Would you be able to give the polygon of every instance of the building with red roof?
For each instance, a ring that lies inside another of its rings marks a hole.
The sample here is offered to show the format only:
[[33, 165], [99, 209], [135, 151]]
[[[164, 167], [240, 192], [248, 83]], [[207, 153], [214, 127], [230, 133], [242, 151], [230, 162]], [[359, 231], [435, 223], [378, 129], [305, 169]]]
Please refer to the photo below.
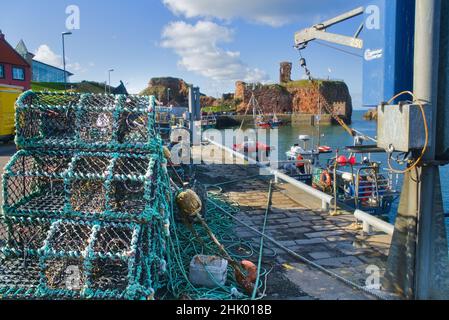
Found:
[[21, 87], [26, 90], [30, 89], [31, 85], [32, 72], [30, 64], [6, 41], [4, 34], [0, 30], [0, 85], [5, 85], [10, 86]]

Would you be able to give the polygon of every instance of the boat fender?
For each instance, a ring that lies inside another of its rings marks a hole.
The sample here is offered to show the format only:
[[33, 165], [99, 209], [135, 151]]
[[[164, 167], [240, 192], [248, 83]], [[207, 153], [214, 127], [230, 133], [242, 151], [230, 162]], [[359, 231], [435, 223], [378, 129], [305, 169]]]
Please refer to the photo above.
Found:
[[303, 159], [302, 155], [298, 155], [296, 161], [297, 159], [296, 167], [300, 168], [304, 167], [304, 161], [303, 163], [304, 157]]

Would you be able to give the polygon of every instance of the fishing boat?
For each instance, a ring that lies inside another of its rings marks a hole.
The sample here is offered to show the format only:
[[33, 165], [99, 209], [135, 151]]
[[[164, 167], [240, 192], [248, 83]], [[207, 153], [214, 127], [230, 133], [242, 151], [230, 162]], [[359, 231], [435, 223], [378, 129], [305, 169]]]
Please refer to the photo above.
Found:
[[[296, 144], [286, 153], [287, 163], [283, 168], [285, 173], [294, 178], [323, 192], [335, 196], [339, 204], [353, 209], [358, 209], [373, 215], [382, 216], [388, 215], [394, 201], [400, 196], [399, 187], [399, 175], [382, 168], [381, 162], [371, 160], [372, 154], [385, 151], [374, 146], [365, 146], [357, 145], [345, 148], [346, 155], [338, 152], [323, 165], [319, 155], [332, 153], [329, 147], [320, 147], [324, 152], [317, 148], [307, 148], [306, 143], [312, 139], [308, 136], [300, 136], [300, 140], [304, 143], [303, 147]], [[354, 138], [360, 143], [360, 137]]]
[[302, 143], [302, 147], [298, 143], [293, 145], [286, 153], [287, 162], [284, 166], [284, 170], [287, 174], [308, 185], [312, 185], [313, 177], [313, 169], [315, 166], [319, 166], [319, 160], [320, 151], [317, 149], [310, 148], [309, 143], [311, 141], [311, 137], [307, 135], [300, 135], [298, 140]]
[[279, 128], [282, 124], [282, 120], [279, 119], [275, 113], [273, 117], [269, 122], [270, 126], [273, 129]]
[[233, 150], [240, 153], [245, 155], [255, 160], [260, 163], [269, 164], [270, 154], [273, 148], [263, 143], [254, 141], [255, 140], [250, 140], [240, 144], [233, 144]]
[[[258, 128], [264, 129], [277, 128], [281, 125], [281, 121], [278, 119], [276, 115], [271, 119], [267, 119], [267, 118], [263, 113], [257, 100], [253, 92], [252, 94], [246, 110], [244, 115], [247, 115], [249, 109], [251, 108], [253, 112], [253, 118], [255, 127]], [[242, 122], [241, 128], [243, 127], [244, 119]]]
[[255, 125], [256, 127], [266, 129], [271, 128], [271, 125], [269, 121], [265, 120], [265, 117], [262, 115], [260, 115], [255, 118]]
[[208, 113], [204, 113], [203, 112], [201, 121], [202, 129], [202, 130], [215, 129], [217, 125], [217, 119], [214, 113], [210, 112]]

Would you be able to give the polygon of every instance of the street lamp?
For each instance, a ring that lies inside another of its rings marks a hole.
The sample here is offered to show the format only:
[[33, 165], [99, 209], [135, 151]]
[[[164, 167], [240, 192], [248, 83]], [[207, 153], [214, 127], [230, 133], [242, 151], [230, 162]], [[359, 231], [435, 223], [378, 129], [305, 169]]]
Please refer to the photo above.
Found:
[[115, 71], [114, 69], [109, 69], [111, 70], [108, 70], [109, 86], [109, 90], [110, 92], [108, 93], [111, 93], [111, 73]]
[[62, 33], [62, 37], [63, 55], [63, 59], [64, 77], [64, 87], [66, 91], [67, 89], [67, 76], [66, 67], [65, 50], [65, 36], [70, 35], [72, 35], [72, 32], [64, 32]]

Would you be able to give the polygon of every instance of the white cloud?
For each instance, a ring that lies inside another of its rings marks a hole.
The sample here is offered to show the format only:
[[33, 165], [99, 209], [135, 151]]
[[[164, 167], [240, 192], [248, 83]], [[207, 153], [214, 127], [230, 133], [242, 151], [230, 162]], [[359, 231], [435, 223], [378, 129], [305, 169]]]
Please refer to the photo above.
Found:
[[232, 42], [233, 36], [233, 31], [228, 28], [209, 21], [199, 21], [194, 25], [181, 21], [171, 23], [164, 28], [162, 35], [162, 47], [173, 49], [176, 54], [180, 56], [179, 65], [187, 70], [211, 79], [215, 81], [223, 81], [227, 82], [241, 80], [252, 82], [262, 82], [268, 79], [267, 74], [260, 69], [248, 67], [240, 58], [240, 52], [226, 50], [220, 47], [219, 44]]
[[74, 63], [69, 63], [66, 65], [67, 69], [68, 70], [72, 72], [79, 73], [85, 73], [89, 70], [88, 69], [83, 67], [80, 63], [76, 62]]
[[324, 8], [332, 9], [337, 4], [341, 4], [348, 1], [338, 0], [323, 0], [319, 1], [301, 0], [223, 0], [216, 1], [206, 0], [163, 0], [163, 3], [175, 14], [184, 16], [187, 18], [201, 17], [206, 18], [216, 18], [226, 20], [237, 18], [241, 18], [249, 21], [277, 27], [299, 20], [303, 17], [314, 15], [318, 12], [322, 12]]
[[34, 59], [41, 62], [54, 66], [58, 67], [62, 67], [62, 58], [61, 56], [54, 53], [48, 45], [44, 44], [43, 44], [36, 50]]
[[[64, 67], [63, 66], [62, 56], [58, 55], [54, 52], [52, 50], [48, 45], [44, 44], [39, 46], [35, 53], [34, 59], [41, 62], [60, 68]], [[88, 69], [84, 67], [78, 62], [70, 62], [70, 59], [66, 57], [66, 66], [67, 70], [72, 72], [79, 73], [84, 73], [88, 71]], [[90, 62], [88, 66], [92, 67], [96, 64]]]

